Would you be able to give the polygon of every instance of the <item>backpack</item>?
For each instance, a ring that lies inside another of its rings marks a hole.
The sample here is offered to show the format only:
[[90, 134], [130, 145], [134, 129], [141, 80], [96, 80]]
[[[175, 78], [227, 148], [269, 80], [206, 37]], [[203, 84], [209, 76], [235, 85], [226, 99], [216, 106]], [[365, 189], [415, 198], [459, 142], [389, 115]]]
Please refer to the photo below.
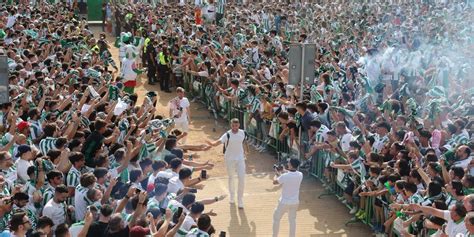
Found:
[[[229, 130], [227, 133], [226, 131], [227, 140], [223, 147], [223, 154], [225, 154], [227, 148], [230, 140], [230, 135]], [[246, 131], [244, 131], [245, 135], [243, 142], [248, 139], [248, 135]]]

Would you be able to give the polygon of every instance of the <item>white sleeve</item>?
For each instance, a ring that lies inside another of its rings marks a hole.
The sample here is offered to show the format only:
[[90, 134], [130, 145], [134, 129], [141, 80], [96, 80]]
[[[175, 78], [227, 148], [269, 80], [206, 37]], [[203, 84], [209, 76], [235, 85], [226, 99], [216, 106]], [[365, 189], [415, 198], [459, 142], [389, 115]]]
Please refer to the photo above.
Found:
[[[53, 220], [54, 220], [53, 217], [52, 208], [49, 206], [47, 206], [43, 209], [42, 214], [44, 216], [46, 216], [52, 219]], [[60, 223], [54, 223], [55, 225]]]
[[228, 139], [227, 136], [227, 132], [225, 133], [221, 136], [219, 140], [220, 140], [222, 144], [225, 144], [226, 143]]
[[181, 103], [181, 107], [186, 108], [188, 108], [190, 105], [190, 103], [188, 99], [186, 98], [184, 98]]
[[277, 180], [279, 184], [284, 184], [284, 183], [286, 179], [286, 174], [282, 174]]

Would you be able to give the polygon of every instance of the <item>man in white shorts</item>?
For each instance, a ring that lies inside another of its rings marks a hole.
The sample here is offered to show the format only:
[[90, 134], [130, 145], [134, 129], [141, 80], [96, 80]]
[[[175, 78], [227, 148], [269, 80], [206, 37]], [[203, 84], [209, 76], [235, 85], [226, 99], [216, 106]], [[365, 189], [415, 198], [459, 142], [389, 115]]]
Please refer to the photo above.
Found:
[[184, 133], [184, 137], [182, 139], [182, 144], [186, 144], [186, 140], [189, 129], [189, 124], [191, 120], [190, 103], [188, 99], [184, 96], [185, 90], [181, 87], [176, 88], [177, 97], [173, 98], [169, 103], [170, 113], [170, 118], [174, 118], [175, 126], [179, 130]]
[[236, 118], [231, 120], [231, 129], [222, 135], [220, 139], [213, 141], [206, 141], [211, 146], [217, 146], [220, 144], [224, 144], [224, 150], [223, 148], [225, 162], [229, 178], [229, 184], [230, 202], [231, 204], [235, 203], [235, 195], [234, 176], [237, 172], [238, 180], [238, 184], [237, 195], [238, 205], [239, 209], [243, 209], [243, 195], [244, 191], [245, 171], [245, 154], [247, 154], [248, 149], [248, 145], [246, 144], [244, 152], [244, 142], [246, 139], [246, 131], [239, 129], [240, 125], [240, 121]]

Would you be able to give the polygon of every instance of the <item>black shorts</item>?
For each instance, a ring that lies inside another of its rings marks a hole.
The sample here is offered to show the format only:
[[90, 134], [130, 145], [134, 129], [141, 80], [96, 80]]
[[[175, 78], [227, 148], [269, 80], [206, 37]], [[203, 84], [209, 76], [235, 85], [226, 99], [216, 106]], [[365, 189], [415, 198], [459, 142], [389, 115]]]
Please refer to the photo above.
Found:
[[352, 196], [353, 192], [354, 192], [355, 186], [354, 182], [350, 181], [348, 181], [347, 184], [346, 189], [345, 187], [344, 193], [350, 196]]

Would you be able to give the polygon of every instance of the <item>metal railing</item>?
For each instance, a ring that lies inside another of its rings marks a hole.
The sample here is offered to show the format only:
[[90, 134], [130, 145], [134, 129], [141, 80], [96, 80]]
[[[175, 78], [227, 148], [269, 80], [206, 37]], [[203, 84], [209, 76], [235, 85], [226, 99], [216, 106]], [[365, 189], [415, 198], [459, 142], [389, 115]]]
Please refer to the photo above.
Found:
[[[256, 128], [260, 125], [248, 121], [249, 113], [246, 109], [238, 106], [233, 106], [230, 101], [226, 101], [221, 104], [217, 105], [218, 101], [215, 97], [217, 92], [212, 89], [212, 83], [206, 79], [184, 74], [184, 86], [189, 96], [197, 99], [213, 112], [217, 124], [217, 119], [224, 119], [228, 121], [233, 118], [239, 118], [242, 123], [241, 127], [246, 130], [248, 135], [254, 142], [266, 144], [267, 148], [276, 153], [276, 158], [279, 162], [284, 161], [291, 156], [295, 156], [298, 152], [293, 148], [289, 147], [288, 142], [280, 140], [279, 136], [281, 129], [279, 122], [275, 119], [271, 121], [262, 121], [270, 125], [267, 134], [258, 134], [263, 130]], [[322, 198], [329, 195], [337, 197], [342, 200], [344, 199], [344, 192], [347, 187], [347, 183], [349, 181], [349, 175], [340, 169], [334, 169], [329, 167], [330, 160], [328, 152], [322, 150], [315, 153], [312, 158], [310, 168], [307, 173], [321, 182], [325, 188], [325, 192], [321, 194], [318, 198]], [[346, 222], [346, 225], [357, 222], [366, 224], [374, 228], [374, 222], [382, 223], [389, 218], [388, 214], [389, 212], [388, 203], [380, 197], [370, 197], [359, 197], [364, 199], [362, 206], [359, 206], [359, 214]], [[376, 200], [384, 214], [382, 220], [376, 220], [375, 209]], [[300, 159], [308, 149], [307, 145], [301, 145]], [[351, 174], [359, 177], [355, 178], [361, 180], [360, 174]], [[394, 235], [400, 235], [395, 231], [391, 230]], [[344, 204], [350, 209], [350, 205]]]

